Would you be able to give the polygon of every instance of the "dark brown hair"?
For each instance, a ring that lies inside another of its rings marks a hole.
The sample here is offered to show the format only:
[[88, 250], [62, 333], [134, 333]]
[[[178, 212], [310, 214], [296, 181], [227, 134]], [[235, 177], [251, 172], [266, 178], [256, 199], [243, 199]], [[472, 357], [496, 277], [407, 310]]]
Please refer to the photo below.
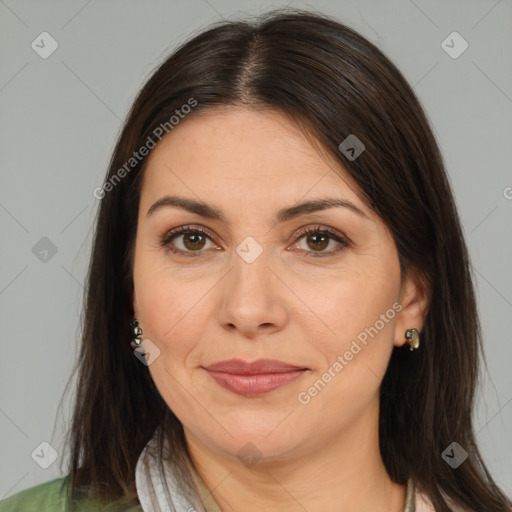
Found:
[[[403, 485], [412, 476], [419, 490], [428, 494], [437, 512], [451, 511], [442, 494], [471, 511], [510, 512], [511, 501], [500, 491], [483, 462], [476, 443], [471, 419], [480, 361], [484, 359], [470, 264], [460, 222], [440, 152], [420, 103], [396, 66], [376, 47], [352, 29], [327, 16], [310, 11], [280, 9], [251, 20], [222, 21], [202, 31], [183, 44], [157, 68], [137, 96], [115, 147], [106, 180], [111, 180], [142, 145], [191, 98], [198, 102], [188, 116], [219, 106], [241, 105], [249, 108], [278, 111], [292, 118], [315, 142], [341, 165], [357, 184], [363, 199], [387, 224], [397, 245], [402, 273], [414, 271], [421, 275], [431, 300], [418, 351], [395, 348], [381, 386], [380, 423], [379, 437], [383, 461], [392, 480]], [[77, 363], [78, 377], [74, 414], [68, 435], [70, 451], [69, 472], [75, 497], [85, 490], [106, 501], [135, 494], [134, 473], [138, 456], [159, 424], [171, 441], [172, 455], [182, 467], [189, 456], [181, 424], [160, 396], [145, 365], [132, 355], [128, 326], [132, 317], [133, 257], [141, 183], [146, 156], [105, 192], [99, 207], [85, 294], [82, 343]], [[470, 456], [455, 470], [442, 459], [442, 452], [455, 440]], [[352, 133], [365, 144], [365, 151], [352, 161], [338, 148], [341, 142]]]

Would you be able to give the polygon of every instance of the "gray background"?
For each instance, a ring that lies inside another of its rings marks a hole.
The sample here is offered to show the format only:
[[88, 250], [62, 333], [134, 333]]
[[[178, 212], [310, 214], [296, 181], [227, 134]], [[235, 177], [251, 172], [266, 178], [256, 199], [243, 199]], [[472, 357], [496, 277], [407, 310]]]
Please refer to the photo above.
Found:
[[[134, 96], [151, 71], [178, 43], [220, 18], [232, 18], [286, 5], [277, 1], [268, 3], [222, 0], [138, 1], [28, 1], [0, 0], [0, 152], [1, 160], [0, 217], [2, 248], [0, 254], [0, 328], [2, 348], [0, 383], [0, 499], [31, 486], [61, 476], [60, 459], [44, 470], [30, 456], [42, 441], [49, 442], [61, 456], [63, 451], [63, 432], [69, 418], [74, 382], [57, 410], [77, 353], [84, 278], [90, 250], [94, 215], [99, 203], [91, 192], [102, 183], [117, 134]], [[397, 64], [416, 91], [427, 112], [443, 152], [460, 211], [475, 270], [488, 369], [483, 375], [475, 417], [475, 429], [484, 457], [499, 484], [512, 496], [512, 375], [510, 371], [512, 299], [512, 241], [510, 223], [512, 207], [512, 99], [512, 4], [510, 0], [444, 0], [340, 1], [288, 2], [292, 7], [313, 8], [336, 17], [374, 42]], [[470, 46], [455, 60], [440, 45], [451, 32], [458, 31]], [[58, 49], [44, 60], [30, 45], [45, 30], [58, 42]], [[58, 251], [43, 253], [49, 247], [47, 237]]]

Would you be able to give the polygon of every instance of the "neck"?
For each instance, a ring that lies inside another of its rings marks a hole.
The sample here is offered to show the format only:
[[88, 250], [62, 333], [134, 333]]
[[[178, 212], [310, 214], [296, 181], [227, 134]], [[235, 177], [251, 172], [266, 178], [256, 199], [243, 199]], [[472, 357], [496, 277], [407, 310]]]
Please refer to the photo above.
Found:
[[378, 401], [355, 422], [332, 436], [328, 441], [321, 438], [316, 446], [311, 445], [293, 456], [270, 458], [262, 457], [253, 467], [247, 467], [235, 456], [228, 454], [222, 455], [203, 443], [185, 428], [185, 435], [195, 469], [222, 510], [241, 510], [245, 512], [278, 511], [303, 512], [307, 510], [321, 510], [325, 512], [357, 512], [370, 509], [374, 512], [402, 512], [405, 504], [405, 486], [395, 483], [389, 478], [381, 457], [378, 440]]

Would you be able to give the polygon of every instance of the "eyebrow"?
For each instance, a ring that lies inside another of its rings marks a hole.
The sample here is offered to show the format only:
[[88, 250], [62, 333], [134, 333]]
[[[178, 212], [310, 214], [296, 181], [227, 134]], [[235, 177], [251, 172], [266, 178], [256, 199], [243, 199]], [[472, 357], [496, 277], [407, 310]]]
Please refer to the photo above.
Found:
[[[346, 200], [335, 198], [322, 198], [305, 202], [279, 210], [275, 217], [275, 222], [285, 222], [301, 215], [331, 208], [340, 207], [346, 208], [359, 215], [367, 219], [370, 219], [363, 211], [352, 203]], [[166, 195], [155, 202], [149, 209], [146, 216], [149, 216], [158, 210], [164, 207], [176, 207], [207, 218], [221, 221], [227, 224], [228, 222], [227, 218], [222, 211], [207, 203], [202, 201], [176, 196], [172, 196]]]

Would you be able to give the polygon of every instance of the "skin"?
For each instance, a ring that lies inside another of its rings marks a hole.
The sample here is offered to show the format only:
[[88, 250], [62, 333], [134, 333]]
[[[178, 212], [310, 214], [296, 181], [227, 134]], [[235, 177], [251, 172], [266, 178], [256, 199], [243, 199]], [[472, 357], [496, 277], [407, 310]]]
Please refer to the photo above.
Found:
[[[362, 511], [403, 511], [406, 487], [392, 482], [383, 465], [378, 440], [379, 388], [394, 346], [404, 345], [406, 328], [422, 329], [427, 307], [426, 294], [412, 274], [401, 283], [398, 255], [392, 236], [382, 220], [367, 207], [341, 165], [314, 148], [297, 126], [285, 116], [274, 111], [259, 112], [243, 107], [222, 107], [183, 119], [152, 151], [142, 184], [135, 251], [133, 307], [143, 333], [161, 352], [148, 368], [163, 399], [182, 422], [195, 467], [223, 511]], [[276, 359], [309, 369], [298, 380], [260, 397], [242, 397], [219, 386], [202, 367], [231, 357], [251, 361], [262, 358]], [[396, 302], [403, 308], [355, 355], [307, 404], [299, 403], [298, 394], [307, 390], [346, 352], [364, 329], [375, 324]], [[331, 196], [349, 201], [365, 213], [363, 217], [344, 207], [326, 209], [278, 223], [272, 221], [277, 211], [304, 201]], [[225, 213], [227, 223], [168, 206], [146, 215], [152, 204], [166, 194], [204, 201]], [[189, 240], [182, 233], [167, 245], [200, 255], [191, 257], [168, 251], [159, 243], [171, 229], [186, 226], [205, 228], [212, 236]], [[297, 236], [301, 228], [329, 227], [351, 241], [347, 248], [331, 237], [318, 250], [314, 234]], [[248, 237], [254, 237], [264, 252], [248, 264], [235, 250]], [[250, 468], [236, 454], [248, 442], [261, 458]], [[331, 256], [306, 256], [318, 252]]]

